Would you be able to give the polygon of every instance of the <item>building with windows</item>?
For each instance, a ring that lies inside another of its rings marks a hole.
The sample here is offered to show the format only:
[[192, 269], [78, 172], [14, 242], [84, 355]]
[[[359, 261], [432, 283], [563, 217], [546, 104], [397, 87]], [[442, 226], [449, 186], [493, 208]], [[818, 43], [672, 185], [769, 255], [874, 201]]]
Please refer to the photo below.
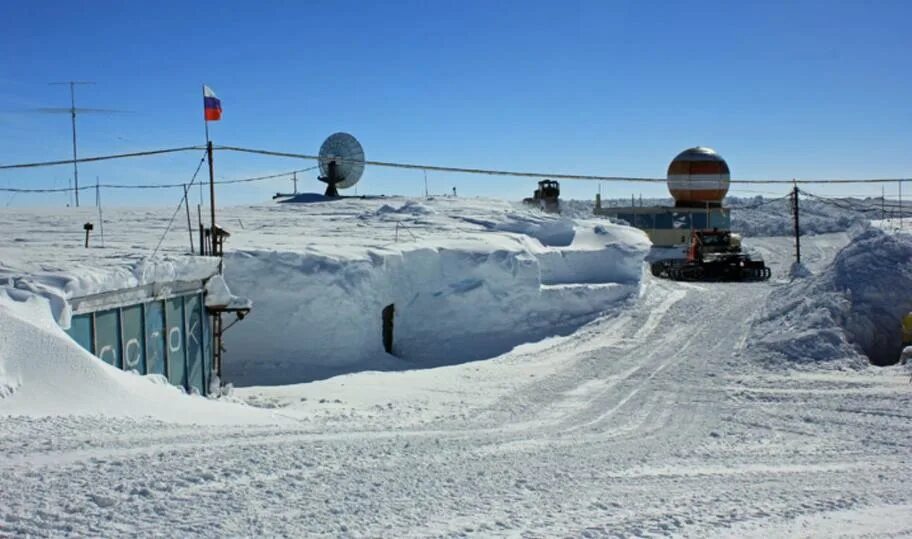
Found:
[[603, 206], [599, 195], [596, 199], [595, 214], [613, 217], [625, 221], [647, 233], [656, 247], [669, 247], [689, 243], [692, 230], [708, 229], [731, 230], [730, 210], [721, 205], [729, 187], [730, 172], [726, 161], [709, 147], [693, 147], [682, 152], [668, 165], [667, 184], [674, 201], [674, 206], [664, 206], [648, 207], [632, 205], [627, 207], [617, 206]]

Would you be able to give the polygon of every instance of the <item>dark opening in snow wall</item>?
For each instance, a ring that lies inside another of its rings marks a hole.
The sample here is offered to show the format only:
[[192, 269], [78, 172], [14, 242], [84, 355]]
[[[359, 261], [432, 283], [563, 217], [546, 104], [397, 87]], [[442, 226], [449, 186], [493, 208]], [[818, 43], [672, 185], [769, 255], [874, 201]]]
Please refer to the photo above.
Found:
[[852, 228], [852, 241], [837, 254], [832, 263], [817, 275], [798, 278], [772, 293], [762, 315], [757, 319], [752, 330], [755, 343], [796, 363], [829, 363], [859, 367], [865, 364], [863, 353], [872, 364], [881, 366], [897, 364], [902, 350], [902, 317], [912, 309], [912, 236], [904, 234], [890, 234], [869, 225]]
[[[400, 370], [431, 367], [493, 357], [520, 344], [555, 335], [567, 334], [638, 291], [649, 243], [641, 232], [621, 226], [594, 222], [577, 227], [571, 246], [551, 247], [528, 235], [498, 231], [463, 238], [421, 243], [395, 244], [385, 249], [369, 249], [361, 256], [320, 254], [313, 252], [236, 251], [226, 255], [226, 278], [234, 293], [245, 294], [255, 302], [252, 314], [226, 334], [225, 379], [238, 385], [265, 385], [303, 382], [361, 370]], [[390, 305], [395, 305], [393, 356], [384, 352], [382, 312]]]

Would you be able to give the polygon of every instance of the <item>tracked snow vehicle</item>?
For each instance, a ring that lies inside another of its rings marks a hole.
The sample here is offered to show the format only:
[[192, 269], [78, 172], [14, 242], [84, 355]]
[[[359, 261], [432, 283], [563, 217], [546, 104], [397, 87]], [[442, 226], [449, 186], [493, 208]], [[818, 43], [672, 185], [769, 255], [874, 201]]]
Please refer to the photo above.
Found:
[[538, 188], [534, 192], [533, 197], [524, 199], [523, 202], [528, 205], [537, 206], [542, 210], [549, 213], [560, 213], [560, 200], [559, 202], [560, 189], [559, 182], [552, 180], [544, 180], [538, 182]]
[[651, 270], [654, 276], [681, 281], [763, 281], [771, 278], [771, 272], [762, 259], [753, 257], [742, 250], [739, 236], [728, 231], [710, 230], [694, 230], [691, 236], [691, 240], [686, 259], [664, 259], [652, 263]]

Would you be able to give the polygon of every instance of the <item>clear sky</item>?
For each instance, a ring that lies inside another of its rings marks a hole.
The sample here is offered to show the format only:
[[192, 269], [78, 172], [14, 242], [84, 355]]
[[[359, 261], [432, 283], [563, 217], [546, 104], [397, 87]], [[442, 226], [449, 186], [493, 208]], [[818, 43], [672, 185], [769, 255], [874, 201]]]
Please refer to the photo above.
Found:
[[[368, 159], [445, 165], [610, 175], [663, 177], [668, 163], [679, 151], [694, 145], [712, 146], [724, 156], [736, 178], [912, 177], [912, 3], [905, 1], [623, 2], [599, 1], [225, 2], [4, 2], [0, 24], [0, 164], [68, 158], [71, 152], [69, 117], [31, 112], [36, 107], [68, 107], [68, 89], [46, 83], [71, 79], [96, 81], [96, 85], [77, 88], [77, 106], [127, 110], [131, 113], [79, 116], [79, 151], [85, 156], [204, 143], [201, 84], [209, 84], [223, 101], [224, 118], [210, 126], [215, 143], [315, 154], [325, 136], [348, 130], [362, 142]], [[80, 166], [82, 182], [163, 183], [189, 181], [200, 155], [186, 154]], [[534, 180], [430, 173], [430, 191], [515, 198], [531, 195]], [[228, 179], [300, 169], [313, 163], [220, 153], [216, 157], [216, 177]], [[425, 191], [421, 172], [367, 168], [358, 193], [419, 195]], [[23, 172], [0, 171], [0, 186], [65, 186], [73, 170], [64, 166]], [[292, 184], [281, 181], [219, 188], [224, 203], [260, 202]], [[176, 204], [177, 192], [105, 192], [107, 204]], [[0, 205], [63, 205], [66, 195], [0, 195]], [[605, 195], [664, 196], [665, 186], [603, 184]], [[565, 196], [590, 199], [599, 187], [593, 182], [562, 182]], [[818, 192], [880, 193], [880, 187], [846, 186]], [[312, 174], [301, 183], [301, 190], [321, 190]], [[781, 187], [753, 187], [749, 190], [779, 193]]]

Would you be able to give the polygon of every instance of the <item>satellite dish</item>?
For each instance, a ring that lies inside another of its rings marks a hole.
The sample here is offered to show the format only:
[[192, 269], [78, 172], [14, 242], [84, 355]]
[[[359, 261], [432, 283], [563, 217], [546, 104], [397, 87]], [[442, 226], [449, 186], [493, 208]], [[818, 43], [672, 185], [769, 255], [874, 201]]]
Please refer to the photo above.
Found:
[[319, 180], [328, 184], [324, 195], [339, 197], [338, 188], [345, 189], [354, 186], [361, 178], [364, 168], [365, 155], [362, 147], [355, 137], [347, 133], [339, 132], [328, 137], [320, 147], [319, 156], [319, 164], [321, 175]]

